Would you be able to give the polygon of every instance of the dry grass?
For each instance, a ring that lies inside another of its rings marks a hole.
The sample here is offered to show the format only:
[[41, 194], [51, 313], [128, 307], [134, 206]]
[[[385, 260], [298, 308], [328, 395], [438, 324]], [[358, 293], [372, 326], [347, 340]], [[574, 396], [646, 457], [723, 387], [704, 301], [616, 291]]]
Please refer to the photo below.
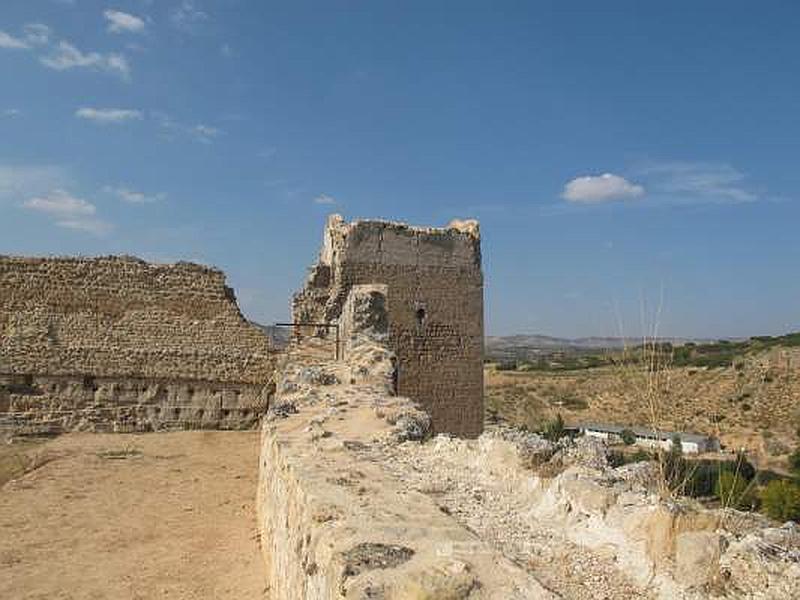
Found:
[[[486, 404], [489, 411], [512, 423], [536, 429], [560, 412], [569, 424], [594, 421], [629, 425], [650, 426], [655, 422], [659, 429], [697, 432], [717, 436], [728, 450], [744, 449], [755, 458], [761, 468], [780, 469], [785, 468], [785, 458], [796, 443], [796, 430], [800, 423], [800, 348], [778, 348], [747, 358], [739, 367], [721, 368], [674, 367], [666, 358], [652, 356], [641, 365], [616, 365], [576, 371], [545, 372], [541, 371], [497, 371], [491, 365], [486, 368]], [[584, 402], [580, 404], [563, 401], [571, 396]]]

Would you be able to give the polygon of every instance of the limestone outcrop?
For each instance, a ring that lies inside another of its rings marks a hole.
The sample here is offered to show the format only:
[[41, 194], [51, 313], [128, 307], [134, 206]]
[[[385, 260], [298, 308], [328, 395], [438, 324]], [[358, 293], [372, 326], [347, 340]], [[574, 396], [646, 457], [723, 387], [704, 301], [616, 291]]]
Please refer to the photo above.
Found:
[[622, 597], [702, 599], [712, 597], [781, 599], [800, 597], [800, 529], [792, 523], [779, 528], [756, 516], [731, 510], [709, 510], [688, 499], [662, 500], [653, 485], [657, 476], [655, 464], [643, 462], [612, 469], [606, 462], [604, 444], [595, 440], [578, 438], [553, 444], [533, 434], [499, 428], [488, 431], [475, 441], [438, 437], [424, 444], [403, 444], [374, 450], [373, 461], [385, 464], [410, 488], [427, 492], [484, 539], [491, 540], [517, 563], [529, 564], [534, 575], [552, 589], [569, 598]]

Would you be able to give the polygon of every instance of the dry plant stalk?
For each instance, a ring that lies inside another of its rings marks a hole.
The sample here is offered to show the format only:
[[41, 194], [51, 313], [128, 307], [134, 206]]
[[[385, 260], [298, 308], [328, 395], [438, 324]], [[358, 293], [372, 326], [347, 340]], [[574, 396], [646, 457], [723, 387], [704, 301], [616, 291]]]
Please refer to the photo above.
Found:
[[[622, 354], [610, 356], [621, 394], [640, 416], [644, 412], [645, 425], [652, 433], [658, 473], [657, 490], [663, 500], [673, 500], [685, 494], [699, 466], [698, 461], [684, 461], [679, 448], [674, 448], [676, 440], [670, 440], [671, 447], [666, 448], [659, 440], [663, 431], [680, 428], [673, 384], [680, 367], [676, 367], [673, 345], [658, 336], [664, 293], [652, 321], [652, 326], [647, 325], [645, 305], [642, 301], [642, 334], [641, 343], [633, 346], [629, 345], [625, 336], [621, 335], [624, 342]], [[723, 508], [734, 507], [742, 495], [736, 496], [737, 482], [744, 479], [740, 472], [742, 462], [737, 460], [733, 475], [734, 482], [725, 498], [720, 498]], [[720, 370], [711, 381], [715, 383], [730, 374], [727, 370]], [[720, 440], [721, 429], [719, 422], [715, 422], [713, 435]], [[751, 493], [755, 480], [747, 482], [745, 493]], [[718, 468], [718, 483], [723, 470]]]

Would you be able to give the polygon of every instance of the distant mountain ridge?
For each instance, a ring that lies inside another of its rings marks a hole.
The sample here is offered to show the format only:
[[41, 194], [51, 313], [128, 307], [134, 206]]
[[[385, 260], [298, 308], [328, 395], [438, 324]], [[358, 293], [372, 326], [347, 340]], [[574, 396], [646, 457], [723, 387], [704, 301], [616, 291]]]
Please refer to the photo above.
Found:
[[[485, 342], [485, 352], [488, 357], [499, 359], [520, 359], [556, 353], [581, 354], [594, 353], [605, 350], [620, 350], [626, 347], [641, 346], [644, 340], [640, 337], [607, 337], [593, 336], [577, 338], [561, 338], [537, 334], [517, 334], [508, 336], [487, 336]], [[657, 338], [660, 343], [670, 343], [676, 346], [681, 346], [688, 343], [695, 343], [700, 344], [717, 341], [716, 340], [672, 337]]]

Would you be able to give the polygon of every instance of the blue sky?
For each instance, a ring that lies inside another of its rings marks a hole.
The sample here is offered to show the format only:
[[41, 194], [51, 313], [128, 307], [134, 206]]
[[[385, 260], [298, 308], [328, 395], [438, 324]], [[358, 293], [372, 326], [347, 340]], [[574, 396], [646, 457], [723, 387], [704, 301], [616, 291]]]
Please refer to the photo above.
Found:
[[289, 294], [301, 285], [306, 267], [314, 261], [327, 213], [444, 225], [453, 217], [481, 219], [489, 333], [541, 332], [560, 336], [640, 334], [642, 320], [667, 335], [710, 337], [773, 334], [800, 329], [799, 227], [800, 153], [800, 5], [790, 1], [554, 2], [274, 2], [237, 0], [3, 0], [0, 13], [0, 254], [134, 254], [153, 261], [195, 260], [225, 269], [247, 315], [264, 323], [287, 318]]

